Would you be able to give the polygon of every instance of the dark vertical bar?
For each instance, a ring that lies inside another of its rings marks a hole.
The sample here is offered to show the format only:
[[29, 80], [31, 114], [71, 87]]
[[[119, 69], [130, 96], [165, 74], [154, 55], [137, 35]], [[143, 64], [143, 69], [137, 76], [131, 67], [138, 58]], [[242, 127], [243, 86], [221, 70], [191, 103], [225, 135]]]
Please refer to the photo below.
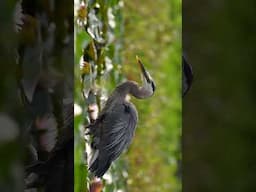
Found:
[[211, 0], [205, 1], [199, 0], [195, 1], [183, 0], [183, 50], [188, 62], [192, 65], [194, 74], [194, 79], [192, 87], [186, 96], [183, 101], [183, 192], [190, 192], [226, 191], [239, 192], [256, 191], [256, 186], [255, 182], [256, 174], [255, 169], [256, 149], [255, 108], [256, 110], [255, 97], [255, 84], [256, 80], [255, 71], [255, 32], [256, 28], [254, 24], [255, 1], [231, 1]]
[[23, 175], [23, 169], [22, 161], [20, 157], [22, 154], [22, 140], [20, 137], [23, 133], [19, 126], [23, 122], [24, 114], [21, 105], [17, 96], [17, 85], [15, 77], [17, 71], [15, 62], [16, 58], [15, 49], [17, 41], [16, 36], [14, 31], [13, 18], [13, 13], [14, 1], [0, 1], [0, 24], [1, 26], [0, 37], [0, 93], [1, 91], [0, 98], [0, 191], [21, 191], [21, 188], [23, 188], [23, 181], [22, 183]]
[[11, 1], [1, 1], [0, 6], [1, 30], [0, 34], [1, 44], [1, 70], [0, 120], [0, 154], [1, 158], [0, 191], [40, 191], [53, 192], [63, 191], [68, 192], [73, 191], [74, 185], [74, 176], [73, 172], [74, 162], [73, 111], [74, 42], [73, 37], [73, 0], [39, 0], [35, 1], [31, 0], [13, 0]]

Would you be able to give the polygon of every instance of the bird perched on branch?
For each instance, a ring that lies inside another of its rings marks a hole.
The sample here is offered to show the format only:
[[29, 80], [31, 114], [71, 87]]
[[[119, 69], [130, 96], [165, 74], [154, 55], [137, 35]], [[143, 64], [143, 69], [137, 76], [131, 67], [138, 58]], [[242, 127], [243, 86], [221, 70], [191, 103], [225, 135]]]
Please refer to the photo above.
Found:
[[130, 144], [132, 140], [137, 123], [138, 119], [138, 115], [137, 111], [135, 107], [131, 102], [127, 101], [127, 95], [131, 95], [139, 99], [145, 99], [153, 95], [155, 88], [155, 84], [149, 73], [145, 69], [142, 63], [137, 56], [137, 62], [141, 70], [143, 83], [141, 87], [137, 82], [131, 81], [127, 81], [117, 86], [108, 99], [105, 106], [94, 123], [89, 125], [87, 128], [89, 129], [89, 133], [92, 137], [92, 141], [91, 145], [94, 153], [89, 160], [89, 170], [97, 177], [102, 177], [109, 168], [112, 162], [118, 158], [121, 154]]

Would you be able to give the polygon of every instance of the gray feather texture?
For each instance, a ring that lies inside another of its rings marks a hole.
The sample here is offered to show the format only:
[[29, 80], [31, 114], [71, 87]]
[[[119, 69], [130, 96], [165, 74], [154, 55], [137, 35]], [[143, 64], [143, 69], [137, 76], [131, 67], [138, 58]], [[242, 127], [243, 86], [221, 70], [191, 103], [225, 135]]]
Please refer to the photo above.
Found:
[[94, 161], [90, 164], [89, 170], [97, 176], [100, 177], [104, 174], [109, 167], [112, 162], [117, 159], [120, 155], [130, 144], [133, 137], [136, 126], [138, 119], [137, 112], [133, 104], [126, 102], [120, 103], [115, 104], [111, 113], [106, 113], [103, 118], [96, 121], [94, 125], [91, 126], [96, 130], [93, 134], [93, 142], [97, 142], [94, 145], [98, 151], [96, 159], [94, 156]]

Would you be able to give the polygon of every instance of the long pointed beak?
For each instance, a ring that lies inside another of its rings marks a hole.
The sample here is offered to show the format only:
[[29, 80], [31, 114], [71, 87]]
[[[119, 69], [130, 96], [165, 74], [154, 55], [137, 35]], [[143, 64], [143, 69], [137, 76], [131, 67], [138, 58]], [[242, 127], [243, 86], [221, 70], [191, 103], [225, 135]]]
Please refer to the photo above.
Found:
[[138, 56], [136, 54], [136, 58], [137, 62], [138, 63], [140, 68], [143, 75], [147, 81], [149, 83], [150, 83], [150, 79], [147, 72], [146, 71], [144, 66]]

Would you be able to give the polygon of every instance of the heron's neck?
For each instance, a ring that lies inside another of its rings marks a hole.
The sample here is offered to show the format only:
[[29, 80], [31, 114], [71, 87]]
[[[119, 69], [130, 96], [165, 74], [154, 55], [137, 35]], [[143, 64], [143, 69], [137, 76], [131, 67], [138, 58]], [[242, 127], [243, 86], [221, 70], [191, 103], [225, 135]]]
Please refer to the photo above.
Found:
[[121, 97], [124, 98], [129, 94], [130, 94], [135, 97], [139, 99], [141, 99], [149, 97], [153, 94], [143, 86], [139, 86], [138, 83], [137, 83], [133, 81], [127, 81], [118, 86], [116, 90], [118, 94], [120, 94]]

